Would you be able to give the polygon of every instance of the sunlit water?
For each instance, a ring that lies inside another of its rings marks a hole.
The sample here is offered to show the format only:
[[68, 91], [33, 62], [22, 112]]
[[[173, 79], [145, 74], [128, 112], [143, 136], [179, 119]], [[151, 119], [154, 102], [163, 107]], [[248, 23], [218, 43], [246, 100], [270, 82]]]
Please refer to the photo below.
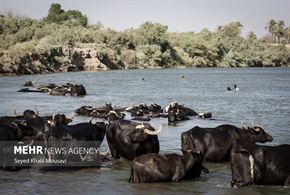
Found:
[[[0, 77], [0, 115], [11, 115], [12, 108], [16, 107], [19, 113], [26, 109], [37, 108], [41, 115], [51, 114], [59, 112], [68, 113], [83, 105], [103, 106], [106, 102], [111, 102], [117, 106], [128, 106], [142, 102], [147, 104], [156, 103], [164, 106], [174, 101], [192, 108], [196, 111], [212, 112], [214, 120], [204, 120], [193, 118], [188, 121], [182, 122], [175, 126], [167, 127], [159, 136], [161, 153], [180, 153], [180, 133], [198, 125], [204, 127], [214, 127], [225, 123], [239, 126], [242, 120], [249, 125], [253, 121], [263, 126], [267, 132], [274, 136], [274, 141], [268, 145], [286, 144], [290, 142], [290, 68], [273, 68], [209, 69], [176, 69], [111, 71], [107, 72], [83, 72], [12, 77]], [[201, 175], [201, 177], [193, 180], [176, 183], [133, 184], [128, 183], [130, 166], [130, 162], [123, 159], [103, 164], [101, 169], [92, 168], [75, 171], [51, 172], [42, 172], [36, 169], [23, 170], [18, 172], [8, 172], [0, 171], [0, 193], [25, 193], [34, 194], [41, 193], [112, 194], [185, 194], [263, 194], [267, 193], [276, 194], [290, 194], [290, 188], [271, 186], [253, 186], [237, 189], [230, 187], [231, 175], [229, 163], [207, 163], [210, 173]], [[56, 96], [51, 96], [47, 94], [29, 93], [16, 93], [28, 79], [38, 83], [46, 84], [52, 82], [59, 84], [68, 82], [78, 84], [84, 84], [88, 94], [84, 97]], [[149, 121], [152, 126], [157, 127], [162, 123], [167, 123], [166, 119], [160, 118]], [[228, 86], [232, 87], [234, 83], [239, 85], [240, 92], [226, 91]], [[75, 123], [90, 120], [86, 117], [75, 117]], [[105, 139], [101, 150], [106, 150], [108, 146]]]

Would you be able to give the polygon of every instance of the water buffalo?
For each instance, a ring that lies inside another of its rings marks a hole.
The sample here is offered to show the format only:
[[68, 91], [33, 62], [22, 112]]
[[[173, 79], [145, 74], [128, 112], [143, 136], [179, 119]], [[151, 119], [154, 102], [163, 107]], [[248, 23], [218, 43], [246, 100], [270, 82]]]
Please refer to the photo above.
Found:
[[188, 117], [192, 116], [196, 116], [198, 115], [195, 111], [190, 108], [186, 107], [182, 105], [179, 105], [177, 102], [173, 102], [171, 103], [163, 109], [163, 113], [167, 116], [169, 124], [178, 121], [189, 120], [190, 118]]
[[197, 126], [187, 131], [182, 133], [181, 139], [182, 143], [182, 149], [186, 150], [191, 149], [195, 149], [200, 151], [204, 159], [210, 161], [215, 162], [230, 161], [230, 153], [234, 142], [241, 140], [246, 140], [250, 142], [262, 142], [262, 143], [273, 140], [272, 136], [266, 133], [261, 126], [254, 125], [250, 128], [240, 128], [230, 125], [226, 124], [213, 128], [202, 128]]
[[210, 112], [202, 112], [198, 113], [198, 118], [203, 118], [201, 119], [207, 118], [211, 118], [212, 117], [212, 113]]
[[161, 130], [162, 126], [156, 131], [150, 124], [146, 123], [139, 123], [127, 120], [122, 120], [122, 119], [114, 122], [108, 125], [106, 130], [106, 134], [109, 147], [113, 158], [118, 158], [123, 157], [127, 159], [132, 160], [137, 156], [147, 153], [159, 153], [159, 141], [157, 135]]
[[[64, 153], [59, 153], [47, 152], [46, 157], [50, 160], [57, 160], [61, 159], [66, 161], [66, 167], [62, 167], [65, 168], [95, 166], [100, 166], [100, 156], [98, 152], [99, 147], [103, 140], [105, 135], [106, 127], [105, 123], [101, 122], [97, 122], [93, 125], [91, 122], [87, 123], [81, 123], [73, 125], [69, 125], [57, 124], [58, 123], [48, 121], [45, 125], [44, 137], [45, 143], [45, 147], [49, 149], [52, 148], [66, 148], [67, 151], [77, 148], [86, 149], [90, 149], [91, 152], [79, 153], [76, 154], [68, 152]], [[49, 166], [49, 168], [61, 168], [58, 164], [54, 164], [54, 166]]]
[[49, 89], [49, 95], [62, 96], [60, 95], [64, 96], [67, 92], [65, 88], [61, 87], [55, 87], [57, 88]]
[[126, 108], [126, 111], [131, 113], [131, 117], [138, 117], [147, 116], [152, 118], [153, 117], [159, 117], [163, 116], [163, 111], [161, 106], [155, 103], [153, 103], [149, 105], [143, 104], [145, 103], [141, 103], [138, 105]]
[[171, 103], [168, 108], [167, 113], [168, 123], [171, 123], [177, 121], [189, 120], [190, 118], [187, 116], [186, 115], [183, 109], [180, 109], [180, 106], [176, 103]]
[[93, 106], [89, 105], [84, 105], [86, 106], [82, 106], [74, 111], [76, 114], [84, 116], [90, 116], [91, 112], [94, 110]]
[[45, 137], [52, 137], [55, 139], [59, 140], [63, 140], [69, 137], [74, 138], [78, 140], [94, 141], [98, 141], [102, 142], [104, 138], [105, 134], [106, 125], [102, 122], [97, 122], [94, 124], [91, 123], [91, 121], [88, 123], [80, 123], [72, 125], [66, 125], [65, 123], [65, 119], [64, 117], [60, 115], [57, 120], [49, 120], [46, 122], [50, 125], [45, 125]]
[[30, 92], [41, 93], [45, 93], [46, 91], [35, 89], [23, 88], [17, 91], [18, 92]]
[[186, 150], [182, 150], [183, 156], [175, 154], [157, 155], [159, 154], [144, 154], [135, 158], [132, 162], [131, 169], [131, 173], [130, 177], [129, 182], [136, 183], [144, 183], [153, 182], [170, 181], [177, 182], [181, 180], [185, 177], [187, 172], [193, 168], [197, 163], [201, 163], [201, 160], [199, 151]]
[[73, 96], [82, 96], [86, 95], [86, 90], [84, 86], [82, 85], [73, 85], [71, 86], [69, 92], [70, 90], [70, 95]]
[[43, 133], [46, 121], [53, 122], [56, 124], [63, 124], [65, 125], [71, 122], [74, 116], [72, 115], [71, 115], [67, 117], [63, 114], [58, 114], [50, 116], [38, 116], [38, 111], [29, 110], [25, 110], [22, 115], [17, 115], [17, 114], [14, 108], [14, 112], [15, 116], [6, 116], [0, 117], [0, 124], [3, 125], [17, 126], [20, 130], [24, 131], [28, 128], [34, 130], [30, 134], [25, 136], [25, 140], [29, 139], [32, 140], [43, 140]]
[[[50, 95], [62, 95], [69, 94], [72, 96], [82, 96], [86, 95], [86, 90], [84, 86], [82, 85], [76, 85], [69, 83], [64, 84], [60, 85], [56, 85], [55, 83], [50, 83], [46, 85], [41, 84], [36, 86], [36, 89], [24, 88], [17, 91], [20, 92], [34, 92], [45, 93], [49, 92]], [[33, 87], [32, 83], [25, 83], [28, 84], [24, 86], [26, 86]]]
[[231, 154], [231, 164], [232, 178], [231, 185], [237, 187], [245, 186], [249, 184], [264, 185], [281, 185], [290, 186], [290, 155], [290, 145], [266, 146], [260, 146], [253, 143], [238, 143], [233, 146]]
[[19, 170], [25, 166], [17, 166], [14, 162], [15, 155], [13, 155], [13, 148], [18, 142], [23, 140], [24, 137], [29, 136], [33, 136], [34, 134], [34, 130], [29, 126], [28, 126], [24, 120], [15, 120], [9, 124], [0, 124], [0, 169], [8, 170], [12, 171]]
[[17, 114], [16, 112], [16, 108], [14, 108], [12, 112], [13, 114], [13, 116], [1, 116], [0, 119], [0, 124], [10, 124], [12, 121], [16, 120], [32, 118], [36, 118], [38, 115], [39, 114], [38, 111], [29, 110], [29, 109], [24, 111], [23, 114]]
[[23, 86], [32, 87], [33, 85], [32, 81], [26, 81], [23, 85]]
[[96, 108], [90, 105], [86, 106], [83, 106], [75, 110], [75, 113], [79, 115], [89, 116], [99, 118], [108, 120], [110, 122], [120, 119], [124, 118], [126, 114], [122, 113], [121, 114], [122, 108], [113, 108], [111, 103], [106, 103], [104, 106]]
[[27, 124], [25, 120], [15, 120], [9, 124], [0, 124], [0, 140], [3, 141], [21, 141], [24, 136], [32, 136], [34, 135], [34, 131], [33, 128], [28, 125]]

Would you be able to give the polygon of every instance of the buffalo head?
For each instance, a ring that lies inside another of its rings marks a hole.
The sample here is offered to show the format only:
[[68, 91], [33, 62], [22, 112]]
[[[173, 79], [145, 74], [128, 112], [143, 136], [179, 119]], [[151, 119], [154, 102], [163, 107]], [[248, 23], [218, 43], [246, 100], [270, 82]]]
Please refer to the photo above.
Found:
[[251, 141], [255, 142], [259, 142], [264, 143], [269, 141], [269, 142], [273, 141], [273, 137], [267, 133], [265, 132], [264, 128], [259, 125], [254, 125], [252, 122], [252, 126], [247, 128], [243, 125], [243, 124], [242, 122], [242, 126], [241, 128], [245, 130], [247, 130], [252, 134], [251, 139]]

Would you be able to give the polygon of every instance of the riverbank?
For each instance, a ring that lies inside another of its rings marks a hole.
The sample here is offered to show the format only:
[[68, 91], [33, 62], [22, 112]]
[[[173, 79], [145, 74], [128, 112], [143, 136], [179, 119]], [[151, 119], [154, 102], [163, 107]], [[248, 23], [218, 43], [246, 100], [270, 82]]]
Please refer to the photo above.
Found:
[[271, 44], [265, 39], [256, 37], [254, 33], [250, 33], [246, 38], [241, 35], [241, 30], [242, 26], [240, 22], [231, 22], [212, 31], [205, 29], [200, 32], [168, 32], [168, 26], [158, 23], [146, 22], [136, 29], [130, 29], [122, 31], [118, 31], [103, 27], [99, 24], [93, 25], [82, 25], [69, 21], [61, 23], [49, 22], [45, 20], [35, 20], [27, 18], [14, 18], [2, 16], [0, 19], [0, 74], [9, 75], [27, 75], [60, 72], [83, 71], [99, 71], [133, 69], [145, 69], [191, 67], [281, 67], [290, 66], [290, 52], [289, 45], [277, 44]]
[[[88, 47], [77, 47], [73, 49], [73, 50], [67, 47], [54, 47], [49, 52], [41, 54], [37, 53], [29, 52], [20, 58], [20, 60], [15, 60], [9, 56], [8, 52], [4, 52], [1, 54], [2, 60], [6, 58], [4, 61], [0, 62], [0, 75], [12, 76], [17, 75], [31, 75], [35, 74], [58, 73], [65, 72], [88, 71], [105, 71], [114, 70], [137, 69], [152, 69], [169, 68], [208, 67], [248, 67], [243, 64], [234, 66], [227, 66], [221, 65], [217, 66], [201, 65], [196, 64], [187, 62], [187, 64], [182, 64], [179, 62], [175, 62], [174, 65], [163, 66], [143, 64], [138, 66], [130, 64], [117, 58], [113, 50], [107, 49], [109, 51], [107, 55], [103, 55], [100, 50]], [[277, 65], [268, 65], [265, 67], [277, 67]], [[280, 66], [286, 67], [290, 67], [286, 64]], [[262, 67], [260, 66], [250, 66], [253, 67]], [[275, 45], [271, 47], [278, 47]], [[288, 44], [286, 48], [290, 47]]]

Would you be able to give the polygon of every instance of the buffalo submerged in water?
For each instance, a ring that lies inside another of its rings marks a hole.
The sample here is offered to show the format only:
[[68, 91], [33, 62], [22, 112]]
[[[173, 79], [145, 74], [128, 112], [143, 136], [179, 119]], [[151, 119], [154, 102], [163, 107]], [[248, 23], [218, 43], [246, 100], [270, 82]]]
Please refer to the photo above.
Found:
[[106, 130], [106, 134], [109, 147], [112, 157], [117, 159], [118, 158], [123, 157], [129, 160], [133, 160], [137, 156], [148, 153], [159, 153], [159, 141], [157, 135], [162, 129], [162, 125], [157, 131], [148, 123], [140, 123], [128, 120], [124, 120], [120, 119], [108, 125]]
[[273, 140], [273, 137], [266, 133], [262, 127], [257, 125], [256, 126], [252, 125], [252, 127], [246, 128], [244, 127], [240, 128], [230, 125], [226, 124], [213, 128], [202, 128], [197, 126], [187, 131], [182, 133], [181, 138], [182, 149], [186, 150], [193, 149], [201, 151], [204, 160], [215, 162], [230, 161], [230, 154], [233, 144], [239, 140], [243, 140], [247, 142], [260, 142], [262, 143]]
[[260, 185], [279, 185], [290, 186], [290, 155], [290, 145], [266, 146], [260, 146], [253, 143], [242, 143], [240, 142], [235, 144], [232, 150], [231, 155], [231, 165], [232, 177], [231, 186], [239, 187], [251, 184]]
[[[207, 172], [209, 171], [201, 165], [201, 157], [199, 151], [189, 150], [182, 150], [183, 155], [171, 154], [162, 155], [154, 154], [144, 154], [135, 158], [132, 162], [131, 168], [131, 172], [129, 182], [136, 183], [145, 183], [152, 182], [169, 181], [178, 182], [186, 177], [188, 171], [192, 170], [196, 166]], [[196, 176], [200, 175], [201, 169], [199, 171]]]

